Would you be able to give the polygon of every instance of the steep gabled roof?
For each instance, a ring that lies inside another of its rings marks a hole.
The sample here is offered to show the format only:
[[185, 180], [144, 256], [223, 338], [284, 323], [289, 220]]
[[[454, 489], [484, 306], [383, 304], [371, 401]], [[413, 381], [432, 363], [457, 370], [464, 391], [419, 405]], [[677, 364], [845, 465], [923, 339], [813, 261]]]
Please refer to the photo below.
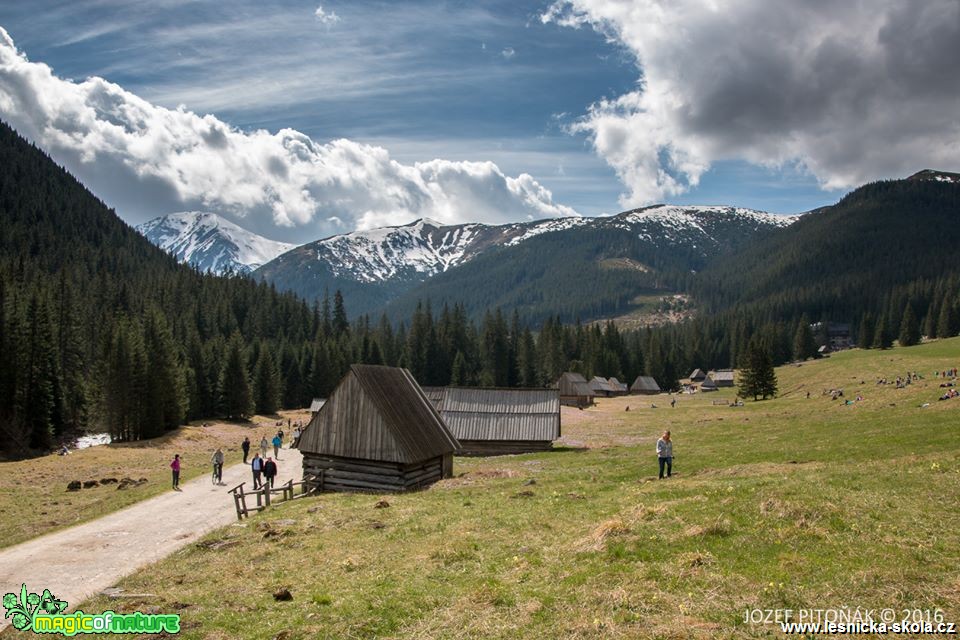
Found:
[[458, 440], [529, 441], [552, 441], [560, 436], [560, 409], [558, 389], [516, 389], [447, 387], [444, 395], [441, 414], [450, 431]]
[[299, 448], [302, 452], [405, 463], [414, 463], [450, 453], [460, 448], [457, 440], [450, 433], [439, 414], [406, 369], [373, 365], [353, 365], [308, 426], [301, 439]]
[[660, 392], [661, 390], [658, 384], [654, 378], [650, 376], [638, 376], [629, 390], [634, 391], [653, 391]]
[[588, 384], [591, 390], [595, 393], [600, 392], [604, 392], [608, 393], [617, 392], [618, 388], [614, 387], [609, 381], [599, 376], [594, 376]]
[[309, 409], [312, 414], [318, 412], [325, 402], [325, 400], [321, 398], [314, 398], [312, 401]]
[[586, 380], [581, 374], [573, 372], [565, 372], [560, 377], [554, 386], [559, 389], [559, 396], [565, 396], [592, 397], [594, 394]]

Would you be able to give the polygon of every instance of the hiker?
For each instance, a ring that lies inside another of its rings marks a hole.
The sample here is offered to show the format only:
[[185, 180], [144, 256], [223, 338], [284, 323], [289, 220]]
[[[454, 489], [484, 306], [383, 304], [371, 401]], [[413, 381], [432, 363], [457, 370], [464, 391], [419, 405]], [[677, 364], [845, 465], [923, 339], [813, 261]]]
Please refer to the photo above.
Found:
[[263, 467], [263, 473], [266, 479], [268, 486], [272, 489], [274, 485], [274, 479], [277, 474], [278, 470], [276, 463], [274, 462], [272, 458], [268, 457]]
[[301, 435], [301, 432], [299, 426], [294, 428], [292, 435], [292, 439], [291, 443], [290, 448], [297, 448], [299, 444], [299, 440]]
[[272, 443], [274, 451], [274, 457], [279, 460], [279, 450], [282, 445], [282, 439], [279, 433], [272, 438]]
[[260, 456], [265, 459], [267, 455], [268, 449], [268, 442], [265, 434], [262, 438], [259, 446], [260, 450]]
[[278, 429], [277, 436], [280, 438], [281, 442], [281, 444], [284, 436], [284, 433], [282, 429], [280, 429], [279, 431]]
[[666, 468], [668, 479], [672, 474], [672, 444], [670, 431], [665, 431], [661, 438], [656, 442], [656, 448], [659, 465], [659, 479], [664, 479], [664, 469]]
[[63, 456], [68, 455], [69, 455], [70, 452], [68, 446], [65, 444], [63, 444], [60, 450], [59, 455]]
[[172, 469], [172, 488], [176, 491], [180, 491], [179, 484], [179, 479], [181, 468], [181, 462], [179, 454], [175, 454], [174, 458], [169, 467]]
[[249, 438], [250, 437], [245, 437], [243, 441], [241, 446], [243, 453], [243, 462], [245, 465], [248, 461], [248, 457], [251, 444]]
[[213, 465], [213, 476], [212, 476], [217, 484], [222, 484], [222, 473], [225, 457], [222, 450], [219, 446], [212, 456], [211, 461]]
[[256, 489], [260, 488], [261, 484], [261, 474], [263, 470], [263, 460], [259, 454], [255, 454], [251, 462], [251, 467], [253, 475], [253, 488]]
[[670, 402], [671, 408], [675, 408], [676, 404], [676, 399], [674, 398], [672, 398]]

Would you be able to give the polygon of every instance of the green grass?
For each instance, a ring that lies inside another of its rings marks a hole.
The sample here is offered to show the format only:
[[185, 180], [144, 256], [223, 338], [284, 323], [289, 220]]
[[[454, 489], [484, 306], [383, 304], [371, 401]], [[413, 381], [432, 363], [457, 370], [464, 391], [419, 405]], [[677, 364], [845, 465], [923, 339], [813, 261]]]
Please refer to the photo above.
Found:
[[[192, 546], [120, 583], [129, 592], [157, 595], [118, 601], [99, 597], [81, 605], [85, 611], [134, 610], [181, 613], [184, 638], [393, 638], [711, 638], [777, 636], [773, 627], [742, 622], [747, 608], [942, 608], [948, 621], [960, 621], [960, 399], [940, 403], [934, 370], [960, 365], [960, 338], [905, 349], [844, 353], [825, 360], [778, 369], [782, 398], [739, 407], [713, 406], [712, 400], [733, 397], [732, 390], [681, 399], [673, 410], [664, 396], [609, 399], [589, 410], [564, 412], [565, 442], [579, 446], [536, 455], [456, 460], [454, 478], [417, 493], [387, 497], [390, 508], [374, 509], [380, 496], [331, 494], [281, 505], [249, 521], [214, 532], [207, 539], [233, 539], [238, 543], [215, 551]], [[674, 433], [677, 476], [657, 482], [654, 442], [664, 428]], [[926, 378], [904, 390], [873, 384], [878, 376], [893, 378], [910, 370]], [[865, 401], [846, 407], [819, 393], [840, 386], [849, 398], [862, 391]], [[282, 586], [291, 589], [293, 602], [275, 602], [271, 593]]]

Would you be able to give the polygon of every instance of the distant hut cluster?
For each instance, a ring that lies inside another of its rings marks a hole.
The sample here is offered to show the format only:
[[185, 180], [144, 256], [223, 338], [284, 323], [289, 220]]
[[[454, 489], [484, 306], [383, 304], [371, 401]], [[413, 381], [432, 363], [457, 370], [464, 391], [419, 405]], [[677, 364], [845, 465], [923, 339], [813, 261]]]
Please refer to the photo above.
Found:
[[390, 492], [418, 488], [452, 475], [452, 455], [461, 448], [458, 442], [407, 369], [370, 365], [352, 365], [350, 370], [319, 409], [301, 436], [298, 448], [303, 456], [304, 479], [321, 478], [324, 490]]
[[706, 373], [702, 369], [698, 368], [693, 370], [690, 375], [688, 381], [684, 386], [687, 391], [691, 393], [698, 391], [703, 392], [709, 392], [716, 391], [722, 388], [735, 386], [735, 377], [733, 369], [724, 369], [712, 370]]
[[581, 374], [573, 372], [564, 372], [553, 386], [558, 389], [560, 404], [567, 406], [573, 406], [581, 408], [594, 404], [594, 394], [589, 384]]
[[560, 401], [558, 389], [473, 388], [463, 387], [425, 388], [425, 394], [433, 400], [449, 430], [460, 443], [459, 455], [484, 455], [515, 454], [549, 450], [553, 442], [561, 436], [560, 415]]

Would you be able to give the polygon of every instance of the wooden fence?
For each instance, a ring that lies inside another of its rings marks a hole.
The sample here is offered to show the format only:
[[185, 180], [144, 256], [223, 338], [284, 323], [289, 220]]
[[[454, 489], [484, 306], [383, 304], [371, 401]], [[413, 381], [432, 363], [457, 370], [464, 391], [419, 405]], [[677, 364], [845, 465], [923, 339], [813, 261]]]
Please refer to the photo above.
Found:
[[[272, 502], [291, 500], [314, 494], [323, 490], [323, 473], [318, 476], [311, 475], [298, 482], [291, 480], [282, 485], [271, 487], [266, 481], [258, 488], [248, 492], [244, 489], [246, 482], [240, 484], [228, 491], [233, 495], [238, 520], [248, 517], [251, 511], [259, 512], [270, 506]], [[256, 504], [248, 504], [247, 497], [255, 498]]]

